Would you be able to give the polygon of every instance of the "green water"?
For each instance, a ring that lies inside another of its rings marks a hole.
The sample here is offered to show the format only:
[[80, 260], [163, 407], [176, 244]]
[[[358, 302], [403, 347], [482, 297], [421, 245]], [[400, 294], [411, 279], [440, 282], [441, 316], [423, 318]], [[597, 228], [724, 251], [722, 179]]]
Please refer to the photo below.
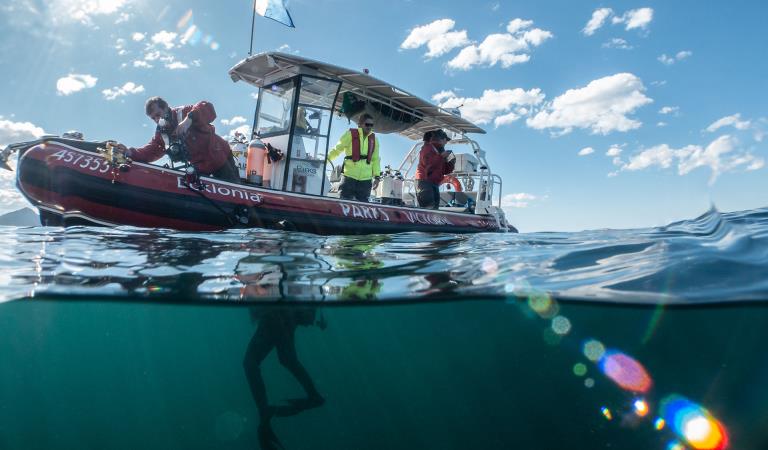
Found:
[[[483, 301], [326, 307], [316, 310], [269, 306], [253, 307], [24, 300], [0, 305], [0, 449], [260, 449], [257, 431], [261, 419], [243, 366], [246, 350], [257, 328], [276, 316], [286, 328], [281, 336], [294, 337], [297, 356], [326, 402], [322, 406], [271, 419], [271, 430], [286, 449], [436, 449], [575, 448], [664, 449], [674, 436], [668, 428], [658, 431], [652, 425], [660, 398], [679, 393], [704, 406], [728, 428], [732, 449], [768, 449], [768, 359], [763, 344], [768, 336], [768, 307], [742, 306], [667, 309], [560, 303], [559, 316], [568, 318], [572, 328], [564, 336], [553, 333], [550, 319], [537, 316], [524, 301]], [[590, 337], [636, 358], [650, 373], [654, 387], [645, 394], [651, 412], [642, 419], [630, 411], [633, 396], [608, 378], [582, 353], [582, 342]], [[272, 351], [261, 366], [270, 405], [285, 405], [285, 399], [304, 396], [304, 390]], [[582, 362], [588, 373], [578, 377], [572, 368]], [[610, 421], [601, 412], [602, 406], [612, 410]], [[594, 387], [584, 386], [587, 378], [594, 380]], [[297, 316], [303, 324], [292, 331]]]

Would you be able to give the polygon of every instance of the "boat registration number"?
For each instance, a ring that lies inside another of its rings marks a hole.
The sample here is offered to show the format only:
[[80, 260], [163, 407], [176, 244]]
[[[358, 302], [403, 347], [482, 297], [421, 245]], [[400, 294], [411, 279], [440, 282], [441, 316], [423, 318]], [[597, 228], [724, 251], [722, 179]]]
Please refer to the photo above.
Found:
[[99, 157], [84, 154], [67, 150], [61, 150], [51, 155], [50, 158], [54, 158], [58, 161], [62, 161], [66, 164], [88, 170], [100, 173], [105, 173], [110, 170], [110, 166], [106, 159]]

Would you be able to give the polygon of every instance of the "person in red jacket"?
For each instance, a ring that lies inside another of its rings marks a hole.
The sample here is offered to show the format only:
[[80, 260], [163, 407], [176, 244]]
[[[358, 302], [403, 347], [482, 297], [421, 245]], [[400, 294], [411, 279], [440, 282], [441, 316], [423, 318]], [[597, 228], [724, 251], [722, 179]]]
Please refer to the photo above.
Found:
[[215, 133], [215, 128], [211, 123], [217, 118], [214, 106], [205, 100], [195, 104], [172, 108], [160, 97], [151, 97], [146, 101], [145, 108], [146, 115], [156, 123], [158, 127], [151, 141], [141, 148], [128, 148], [122, 144], [117, 144], [117, 148], [121, 150], [134, 161], [145, 162], [152, 162], [159, 159], [165, 154], [169, 141], [179, 138], [186, 148], [186, 157], [191, 165], [195, 167], [201, 176], [211, 176], [225, 181], [240, 182], [239, 173], [228, 143]]
[[420, 152], [419, 161], [415, 175], [417, 200], [420, 207], [438, 209], [440, 200], [439, 186], [444, 176], [450, 173], [454, 170], [455, 157], [451, 158], [452, 154], [450, 150], [445, 150], [445, 146], [450, 139], [442, 129], [425, 132], [424, 143]]

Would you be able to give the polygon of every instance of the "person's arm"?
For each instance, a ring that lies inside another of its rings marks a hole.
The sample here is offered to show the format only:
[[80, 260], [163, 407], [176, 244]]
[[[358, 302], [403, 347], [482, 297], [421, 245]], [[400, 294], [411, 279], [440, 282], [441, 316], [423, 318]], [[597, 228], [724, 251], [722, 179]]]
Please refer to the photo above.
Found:
[[376, 138], [375, 136], [374, 152], [372, 156], [371, 162], [372, 168], [372, 176], [377, 177], [381, 175], [380, 162], [380, 143], [377, 136]]
[[340, 138], [337, 144], [330, 151], [327, 157], [327, 161], [331, 161], [335, 159], [341, 154], [346, 151], [346, 149], [351, 147], [351, 134], [348, 129]]
[[448, 150], [446, 153], [449, 153], [446, 157], [446, 162], [444, 166], [445, 170], [443, 175], [446, 175], [453, 172], [455, 168], [455, 164], [456, 160], [455, 157], [456, 156], [452, 157], [451, 156]]
[[182, 112], [185, 117], [183, 121], [179, 123], [175, 131], [175, 134], [180, 135], [184, 135], [192, 125], [193, 126], [198, 129], [204, 129], [205, 126], [212, 123], [217, 118], [215, 110], [212, 104], [206, 101], [201, 101], [194, 105], [187, 105], [182, 108]]
[[129, 148], [125, 155], [137, 162], [152, 162], [162, 157], [165, 151], [165, 144], [159, 132], [155, 134], [150, 142], [144, 146], [139, 148]]

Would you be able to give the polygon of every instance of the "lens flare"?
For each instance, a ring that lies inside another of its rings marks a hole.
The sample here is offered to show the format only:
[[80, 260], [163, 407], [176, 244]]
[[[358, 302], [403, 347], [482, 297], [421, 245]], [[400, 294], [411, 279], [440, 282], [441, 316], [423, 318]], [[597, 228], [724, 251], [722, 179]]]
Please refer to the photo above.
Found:
[[572, 326], [570, 321], [567, 317], [563, 316], [557, 316], [552, 319], [551, 327], [553, 331], [559, 335], [565, 335], [569, 333]]
[[612, 420], [613, 417], [611, 411], [606, 407], [602, 407], [601, 410], [602, 415], [607, 419], [605, 420]]
[[637, 416], [641, 417], [645, 417], [649, 411], [649, 407], [647, 402], [643, 399], [636, 399], [633, 403], [633, 408]]
[[725, 427], [705, 409], [699, 405], [679, 395], [671, 395], [662, 400], [661, 407], [661, 414], [665, 421], [678, 436], [686, 441], [688, 445], [697, 450], [722, 450], [728, 447], [728, 436]]
[[584, 383], [585, 387], [590, 388], [594, 387], [595, 383], [594, 379], [590, 378], [586, 378], [584, 381]]
[[555, 317], [559, 311], [559, 307], [557, 302], [553, 301], [549, 295], [545, 293], [534, 293], [528, 299], [528, 304], [531, 309], [543, 319], [547, 319]]
[[581, 363], [578, 363], [574, 365], [573, 370], [574, 375], [580, 377], [584, 376], [587, 372], [587, 368], [585, 364]]
[[664, 428], [666, 424], [665, 420], [662, 418], [657, 418], [654, 423], [654, 428], [659, 431], [663, 429], [665, 429]]
[[189, 24], [192, 19], [193, 15], [193, 11], [190, 9], [181, 17], [177, 23], [177, 28], [180, 29], [186, 28]]
[[596, 362], [600, 360], [604, 356], [605, 352], [605, 348], [603, 344], [599, 341], [595, 340], [590, 340], [585, 342], [583, 346], [583, 353], [587, 359], [591, 361]]
[[675, 440], [676, 441], [672, 441], [667, 445], [666, 450], [686, 450], [685, 446], [681, 443], [680, 442]]
[[650, 388], [652, 384], [652, 380], [643, 366], [637, 361], [631, 357], [623, 353], [615, 351], [608, 351], [600, 361], [599, 366], [603, 373], [621, 387], [626, 390], [633, 392], [646, 393]]

